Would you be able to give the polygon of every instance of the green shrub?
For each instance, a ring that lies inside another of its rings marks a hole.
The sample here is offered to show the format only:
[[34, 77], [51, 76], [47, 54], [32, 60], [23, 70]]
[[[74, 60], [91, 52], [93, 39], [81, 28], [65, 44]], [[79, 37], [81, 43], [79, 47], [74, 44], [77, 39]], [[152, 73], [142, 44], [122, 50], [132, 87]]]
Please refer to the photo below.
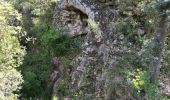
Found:
[[128, 75], [132, 76], [131, 77], [130, 80], [131, 80], [134, 87], [137, 91], [138, 96], [141, 96], [141, 92], [144, 92], [147, 97], [149, 100], [153, 100], [157, 99], [159, 95], [157, 87], [157, 84], [154, 84], [150, 82], [150, 75], [149, 71], [141, 69], [138, 69]]
[[40, 38], [42, 39], [40, 40], [42, 45], [45, 47], [46, 45], [46, 48], [49, 48], [49, 50], [52, 54], [53, 52], [53, 55], [58, 56], [62, 56], [64, 55], [76, 53], [80, 51], [81, 50], [77, 48], [80, 48], [81, 40], [80, 38], [70, 38], [69, 36], [65, 35], [60, 32], [57, 32], [53, 29], [51, 29], [41, 34]]
[[[23, 73], [23, 77], [25, 81], [23, 84], [23, 88], [22, 92], [24, 93], [24, 97], [28, 98], [33, 97], [49, 97], [47, 94], [47, 85], [49, 78], [49, 77], [53, 70], [55, 66], [52, 63], [52, 58], [55, 57], [61, 57], [63, 64], [68, 64], [69, 60], [68, 60], [67, 56], [70, 55], [74, 54], [80, 51], [80, 43], [81, 43], [80, 39], [72, 38], [66, 37], [68, 36], [63, 35], [59, 32], [54, 31], [56, 30], [51, 29], [42, 33], [39, 33], [39, 38], [38, 42], [37, 49], [38, 52], [28, 52], [28, 54], [26, 55], [22, 69]], [[61, 85], [61, 87], [59, 90], [59, 91], [64, 92]]]

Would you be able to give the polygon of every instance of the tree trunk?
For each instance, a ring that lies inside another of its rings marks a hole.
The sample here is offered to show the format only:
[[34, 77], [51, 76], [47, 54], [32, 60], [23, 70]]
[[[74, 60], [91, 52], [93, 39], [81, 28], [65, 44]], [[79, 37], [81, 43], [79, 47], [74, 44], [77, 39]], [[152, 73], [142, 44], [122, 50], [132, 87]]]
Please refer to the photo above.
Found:
[[162, 52], [164, 47], [165, 39], [167, 31], [167, 22], [168, 22], [166, 13], [163, 13], [166, 11], [162, 10], [159, 10], [159, 13], [160, 15], [158, 19], [157, 26], [156, 34], [154, 42], [155, 43], [154, 45], [153, 52], [154, 60], [152, 66], [153, 75], [151, 77], [151, 82], [155, 83], [158, 79], [159, 78], [161, 63], [162, 56]]

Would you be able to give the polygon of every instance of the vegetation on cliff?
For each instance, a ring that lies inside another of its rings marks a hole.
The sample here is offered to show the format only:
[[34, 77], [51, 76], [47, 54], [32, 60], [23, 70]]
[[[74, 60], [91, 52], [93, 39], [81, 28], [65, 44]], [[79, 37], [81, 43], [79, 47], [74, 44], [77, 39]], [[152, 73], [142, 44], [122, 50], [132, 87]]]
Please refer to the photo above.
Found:
[[4, 100], [31, 99], [39, 99], [43, 100], [67, 98], [77, 100], [84, 100], [88, 99], [93, 100], [97, 99], [108, 100], [114, 100], [118, 99], [129, 100], [144, 99], [148, 100], [163, 99], [169, 99], [170, 95], [170, 60], [169, 27], [170, 23], [169, 19], [170, 9], [170, 0], [95, 0], [87, 2], [86, 0], [73, 0], [71, 1], [65, 0], [0, 0], [0, 99]]

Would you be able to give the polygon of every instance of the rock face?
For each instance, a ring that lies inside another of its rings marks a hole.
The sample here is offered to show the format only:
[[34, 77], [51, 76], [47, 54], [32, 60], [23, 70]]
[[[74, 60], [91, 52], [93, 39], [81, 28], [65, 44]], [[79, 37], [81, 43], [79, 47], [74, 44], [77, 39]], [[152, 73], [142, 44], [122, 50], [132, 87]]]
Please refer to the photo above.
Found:
[[124, 80], [120, 73], [120, 66], [128, 66], [128, 64], [126, 65], [122, 62], [118, 64], [122, 59], [123, 52], [127, 49], [123, 44], [127, 42], [123, 34], [117, 34], [115, 26], [115, 22], [116, 22], [119, 16], [118, 12], [114, 3], [114, 0], [74, 0], [62, 0], [58, 2], [58, 3], [54, 17], [54, 26], [59, 30], [65, 33], [70, 35], [72, 37], [84, 36], [84, 42], [82, 45], [82, 52], [78, 56], [74, 58], [71, 64], [74, 68], [70, 75], [71, 79], [69, 86], [69, 92], [67, 97], [76, 97], [82, 100], [90, 99], [91, 100], [124, 100], [128, 99], [134, 96], [130, 96], [130, 92], [128, 87], [124, 85]]
[[87, 34], [89, 31], [88, 19], [89, 19], [98, 23], [101, 30], [105, 33], [112, 32], [112, 30], [110, 30], [112, 26], [111, 22], [114, 22], [118, 16], [116, 10], [112, 9], [114, 8], [114, 6], [104, 5], [106, 4], [105, 2], [103, 3], [99, 0], [63, 0], [59, 2], [57, 8], [56, 7], [55, 20], [55, 24], [59, 30], [64, 30], [69, 32], [71, 36], [74, 36], [83, 34]]

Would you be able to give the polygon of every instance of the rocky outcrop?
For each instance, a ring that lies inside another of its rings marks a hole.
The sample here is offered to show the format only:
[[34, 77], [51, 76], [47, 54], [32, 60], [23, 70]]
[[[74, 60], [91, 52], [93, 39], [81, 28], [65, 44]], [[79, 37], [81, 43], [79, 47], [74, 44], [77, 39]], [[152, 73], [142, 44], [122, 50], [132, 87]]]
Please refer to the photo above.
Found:
[[74, 36], [83, 34], [87, 34], [89, 31], [89, 27], [88, 20], [94, 21], [99, 24], [100, 29], [105, 33], [113, 32], [111, 26], [112, 28], [112, 23], [110, 22], [114, 22], [116, 19], [118, 15], [117, 16], [117, 12], [114, 8], [114, 6], [105, 6], [105, 3], [101, 3], [101, 1], [99, 0], [63, 0], [59, 2], [57, 8], [56, 7], [56, 12], [54, 16], [55, 20], [54, 22], [55, 26], [57, 26], [58, 29], [63, 31], [64, 30], [69, 32], [71, 36]]
[[[68, 34], [72, 37], [84, 36], [84, 42], [82, 45], [82, 52], [76, 57], [75, 57], [70, 65], [74, 66], [72, 73], [70, 74], [71, 80], [69, 84], [69, 91], [70, 89], [69, 97], [76, 97], [81, 100], [85, 100], [89, 98], [96, 100], [117, 100], [115, 99], [126, 100], [127, 98], [131, 98], [134, 96], [130, 96], [130, 91], [128, 90], [130, 87], [124, 85], [124, 79], [120, 73], [120, 66], [129, 66], [126, 62], [125, 65], [122, 61], [124, 52], [128, 48], [122, 45], [129, 42], [125, 38], [123, 34], [119, 34], [116, 32], [115, 23], [118, 19], [119, 15], [113, 0], [107, 2], [106, 0], [62, 0], [58, 2], [58, 3], [54, 17], [54, 25], [56, 28], [64, 33]], [[126, 94], [123, 96], [121, 95]]]

